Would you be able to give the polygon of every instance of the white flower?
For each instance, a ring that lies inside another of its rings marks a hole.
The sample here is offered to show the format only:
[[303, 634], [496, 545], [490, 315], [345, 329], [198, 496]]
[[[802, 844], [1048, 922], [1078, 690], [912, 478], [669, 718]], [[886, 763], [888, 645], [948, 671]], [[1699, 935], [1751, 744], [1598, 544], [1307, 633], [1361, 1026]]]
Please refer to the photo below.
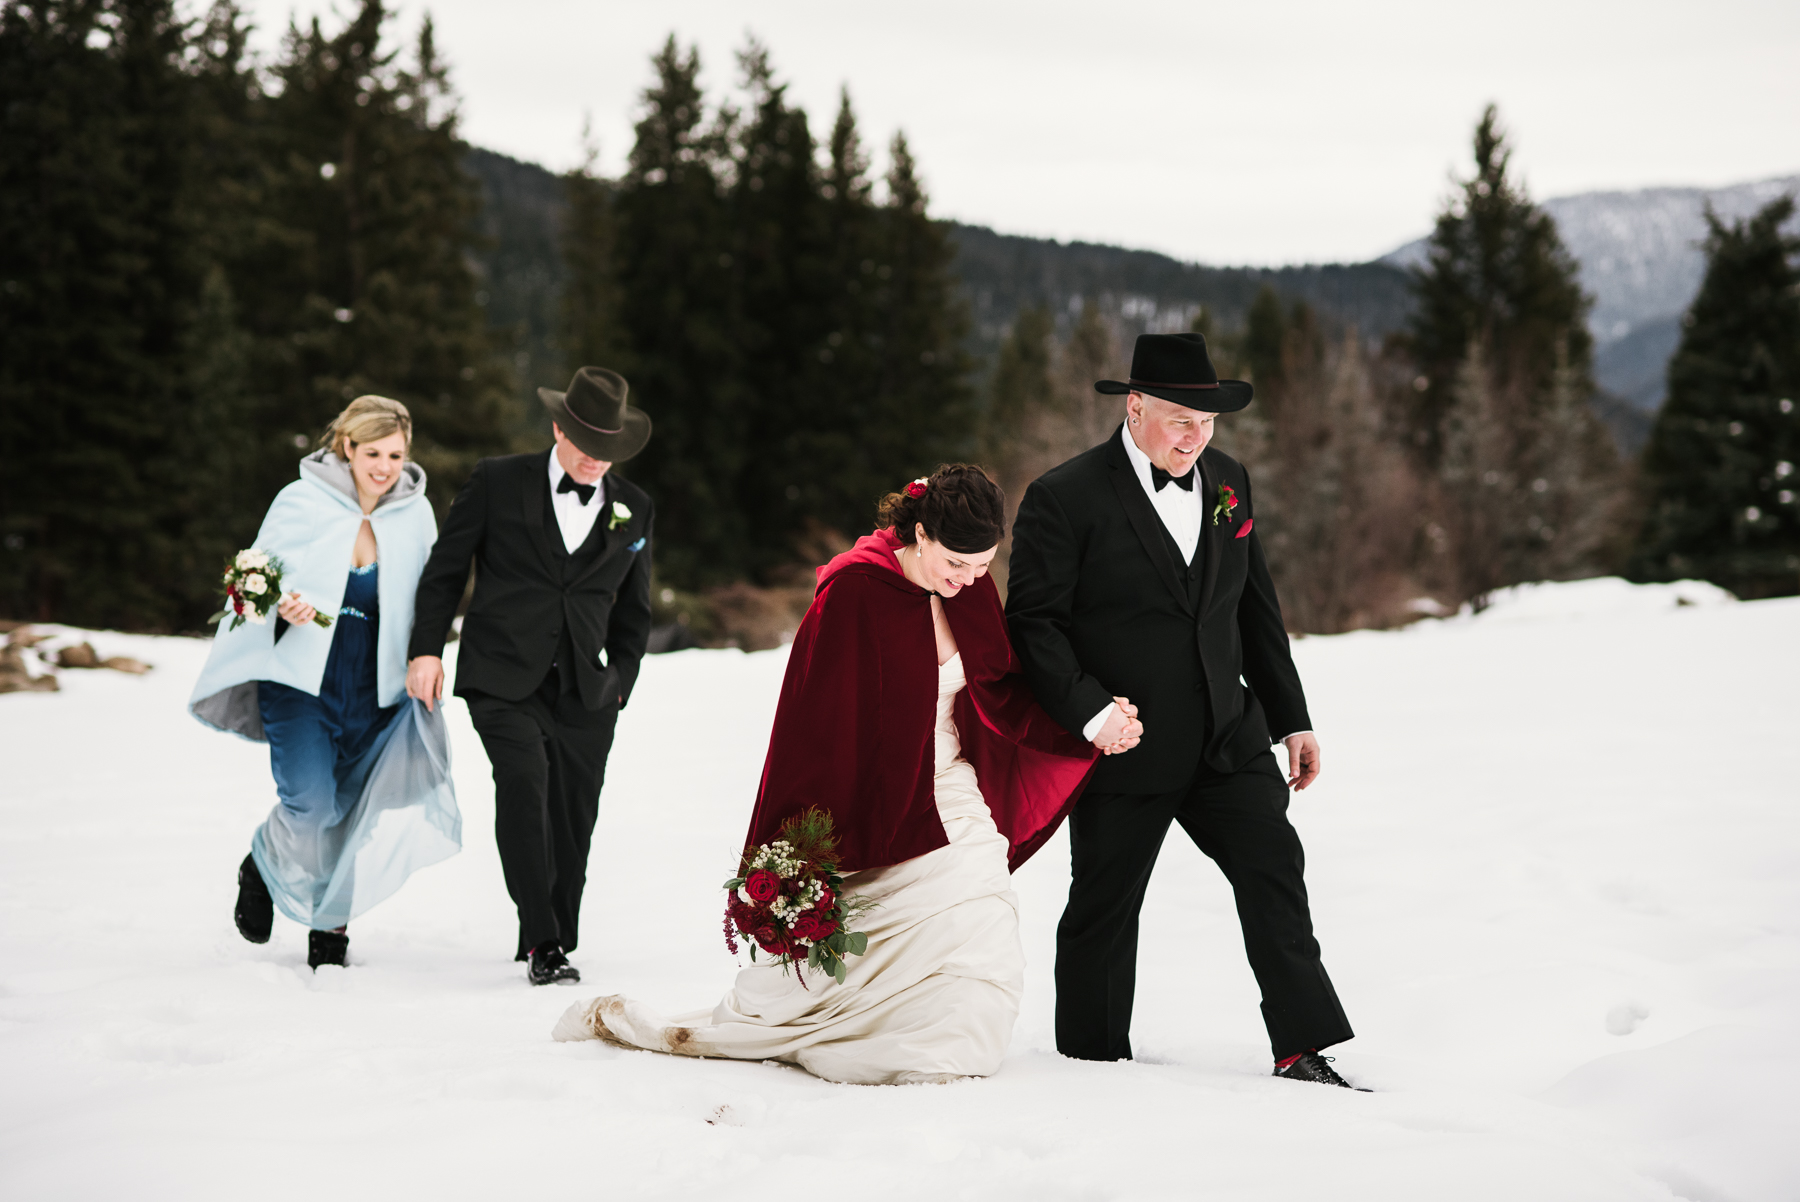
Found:
[[267, 580], [259, 573], [253, 572], [244, 578], [242, 590], [246, 595], [258, 595], [267, 591]]
[[613, 512], [615, 519], [621, 522], [627, 522], [631, 520], [632, 513], [629, 507], [623, 503], [615, 501], [612, 506]]
[[243, 615], [245, 619], [255, 624], [262, 625], [267, 623], [267, 619], [266, 615], [250, 607], [246, 607]]
[[269, 562], [269, 554], [253, 548], [240, 551], [236, 557], [235, 564], [241, 570], [249, 571], [261, 569], [267, 566]]

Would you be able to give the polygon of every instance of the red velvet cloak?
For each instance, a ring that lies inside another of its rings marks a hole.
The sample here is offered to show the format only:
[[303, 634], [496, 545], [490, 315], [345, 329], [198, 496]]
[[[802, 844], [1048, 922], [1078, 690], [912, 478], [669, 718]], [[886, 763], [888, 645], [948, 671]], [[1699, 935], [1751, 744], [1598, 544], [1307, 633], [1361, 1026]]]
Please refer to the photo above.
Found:
[[[792, 644], [747, 845], [771, 842], [785, 819], [814, 805], [832, 814], [845, 872], [899, 863], [948, 844], [934, 799], [937, 654], [928, 593], [905, 578], [895, 557], [900, 542], [889, 530], [878, 530], [818, 570], [819, 588]], [[986, 575], [942, 604], [969, 680], [953, 709], [964, 757], [971, 763], [997, 827], [1010, 841], [1009, 867], [1016, 870], [1056, 829], [1079, 796], [1098, 759], [1097, 749], [1060, 727], [1039, 707], [1020, 673], [994, 582]]]

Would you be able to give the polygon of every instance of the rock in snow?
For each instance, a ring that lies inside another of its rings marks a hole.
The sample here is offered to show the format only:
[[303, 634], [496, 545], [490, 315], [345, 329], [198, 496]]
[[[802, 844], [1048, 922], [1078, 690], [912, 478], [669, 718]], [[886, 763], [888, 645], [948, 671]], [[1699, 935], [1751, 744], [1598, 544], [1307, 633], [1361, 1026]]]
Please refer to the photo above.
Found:
[[1068, 859], [1060, 836], [1017, 875], [1030, 973], [1012, 1052], [996, 1078], [938, 1087], [836, 1087], [782, 1066], [676, 1059], [548, 1038], [570, 999], [618, 990], [671, 1012], [715, 1002], [734, 968], [718, 937], [719, 885], [742, 837], [786, 652], [686, 651], [652, 659], [621, 723], [591, 863], [578, 989], [531, 989], [510, 957], [514, 929], [491, 838], [491, 781], [461, 702], [449, 704], [467, 847], [353, 926], [349, 969], [306, 970], [304, 932], [281, 919], [269, 945], [246, 945], [231, 927], [235, 867], [274, 796], [263, 749], [204, 730], [182, 708], [206, 643], [78, 631], [98, 652], [155, 662], [153, 674], [65, 673], [62, 692], [0, 695], [0, 1197], [15, 1198], [731, 1198], [1308, 1199], [1785, 1202], [1800, 1195], [1792, 1025], [1800, 990], [1800, 791], [1793, 772], [1800, 599], [1737, 604], [1703, 587], [1592, 581], [1514, 590], [1481, 614], [1295, 643], [1324, 750], [1325, 776], [1290, 807], [1305, 840], [1319, 939], [1360, 1037], [1332, 1052], [1369, 1095], [1274, 1080], [1228, 889], [1179, 832], [1166, 844], [1144, 913], [1133, 1064], [1070, 1063], [1053, 1052], [1051, 960]]

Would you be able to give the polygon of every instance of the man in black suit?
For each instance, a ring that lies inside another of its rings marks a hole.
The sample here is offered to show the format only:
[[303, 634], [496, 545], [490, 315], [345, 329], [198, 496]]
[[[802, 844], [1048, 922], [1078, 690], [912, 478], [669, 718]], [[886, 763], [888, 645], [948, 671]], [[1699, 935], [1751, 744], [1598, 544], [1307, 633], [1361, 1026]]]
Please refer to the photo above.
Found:
[[464, 698], [492, 765], [496, 791], [496, 837], [507, 887], [520, 917], [516, 959], [526, 960], [533, 985], [580, 978], [565, 956], [577, 946], [579, 912], [592, 833], [617, 716], [630, 696], [649, 637], [652, 511], [650, 497], [610, 468], [640, 451], [650, 438], [650, 418], [627, 403], [628, 383], [613, 371], [583, 366], [566, 392], [538, 389], [552, 419], [556, 446], [545, 452], [482, 459], [453, 504], [420, 581], [409, 653], [408, 692], [432, 705], [443, 694], [442, 650], [474, 560], [476, 588], [462, 627], [455, 694]]
[[[1027, 489], [1015, 522], [1007, 608], [1014, 644], [1041, 705], [1062, 724], [1109, 751], [1071, 815], [1072, 883], [1058, 931], [1056, 1033], [1060, 1052], [1083, 1059], [1129, 1059], [1139, 913], [1152, 868], [1171, 821], [1177, 822], [1226, 875], [1234, 890], [1248, 958], [1259, 983], [1278, 1076], [1345, 1085], [1318, 1050], [1353, 1036], [1312, 934], [1300, 842], [1286, 816], [1288, 787], [1303, 789], [1318, 775], [1320, 756], [1269, 572], [1255, 532], [1250, 481], [1242, 465], [1208, 446], [1215, 415], [1248, 405], [1251, 385], [1218, 378], [1200, 334], [1145, 335], [1137, 339], [1130, 382], [1100, 381], [1099, 392], [1126, 395], [1127, 419], [1113, 438], [1044, 474]], [[1270, 749], [1276, 731], [1286, 745], [1291, 773], [1285, 780]]]

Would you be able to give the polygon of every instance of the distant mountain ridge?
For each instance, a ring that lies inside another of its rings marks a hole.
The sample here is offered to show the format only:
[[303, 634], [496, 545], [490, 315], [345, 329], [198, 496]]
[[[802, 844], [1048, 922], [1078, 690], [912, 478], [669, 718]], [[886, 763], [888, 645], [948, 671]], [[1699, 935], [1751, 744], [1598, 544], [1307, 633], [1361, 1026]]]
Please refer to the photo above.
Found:
[[[1267, 283], [1288, 300], [1304, 299], [1332, 319], [1375, 339], [1405, 328], [1412, 309], [1409, 270], [1425, 261], [1426, 240], [1418, 239], [1372, 262], [1277, 268], [1204, 266], [1150, 251], [1002, 234], [985, 227], [949, 223], [973, 324], [970, 348], [989, 362], [1021, 308], [1046, 304], [1064, 328], [1089, 300], [1120, 321], [1128, 333], [1185, 329], [1202, 307], [1226, 330], [1240, 324], [1255, 294]], [[1590, 320], [1596, 341], [1595, 377], [1605, 393], [1596, 406], [1627, 451], [1640, 446], [1663, 396], [1666, 364], [1679, 342], [1680, 319], [1704, 275], [1705, 204], [1729, 221], [1747, 217], [1784, 193], [1800, 193], [1800, 174], [1715, 189], [1671, 188], [1583, 193], [1542, 201], [1580, 267], [1582, 283], [1596, 301]], [[558, 248], [563, 182], [543, 167], [472, 147], [464, 165], [482, 186], [486, 203], [480, 222], [489, 244], [477, 257], [491, 325], [507, 332], [530, 412], [536, 413], [533, 384], [559, 385], [563, 368], [552, 339], [563, 271]]]
[[[1645, 413], [1654, 412], [1663, 400], [1664, 370], [1679, 341], [1680, 318], [1699, 288], [1706, 264], [1699, 245], [1706, 235], [1705, 208], [1708, 203], [1726, 222], [1747, 218], [1782, 195], [1800, 193], [1800, 175], [1790, 175], [1713, 189], [1672, 187], [1580, 193], [1539, 202], [1556, 222], [1562, 239], [1580, 265], [1582, 286], [1596, 299], [1589, 323], [1596, 340], [1596, 377], [1601, 386]], [[1428, 243], [1423, 237], [1384, 255], [1377, 261], [1407, 270], [1425, 263]]]

